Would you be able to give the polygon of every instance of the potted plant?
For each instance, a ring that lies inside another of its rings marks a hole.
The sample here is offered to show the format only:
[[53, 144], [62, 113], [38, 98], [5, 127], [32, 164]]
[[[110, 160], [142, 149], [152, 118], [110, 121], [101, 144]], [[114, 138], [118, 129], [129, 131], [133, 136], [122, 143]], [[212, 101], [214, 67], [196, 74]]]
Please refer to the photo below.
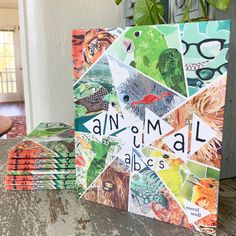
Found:
[[[159, 0], [136, 0], [136, 2], [134, 6], [133, 14], [133, 18], [136, 25], [160, 24], [165, 24], [167, 23], [164, 18], [165, 4], [164, 6], [163, 1]], [[187, 0], [186, 5], [185, 11], [181, 20], [181, 22], [201, 21], [204, 20], [210, 20], [212, 19], [208, 16], [208, 12], [209, 6], [211, 6], [216, 9], [222, 10], [226, 10], [228, 7], [230, 0], [199, 0], [200, 6], [202, 10], [203, 16], [199, 18], [193, 19], [190, 18], [190, 9], [192, 2], [192, 0]], [[117, 5], [118, 5], [125, 0], [114, 0]]]

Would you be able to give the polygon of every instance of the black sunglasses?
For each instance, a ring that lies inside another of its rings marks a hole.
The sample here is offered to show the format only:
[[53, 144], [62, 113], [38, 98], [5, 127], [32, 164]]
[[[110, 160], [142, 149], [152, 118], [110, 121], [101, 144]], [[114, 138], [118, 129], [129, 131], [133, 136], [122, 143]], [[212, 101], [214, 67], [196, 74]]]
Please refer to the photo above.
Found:
[[[226, 40], [225, 39], [211, 38], [212, 39], [207, 39], [203, 40], [198, 43], [187, 43], [186, 41], [182, 40], [183, 45], [185, 46], [184, 51], [184, 55], [187, 53], [191, 45], [192, 46], [196, 46], [197, 49], [199, 54], [203, 57], [207, 59], [214, 59], [215, 57], [218, 53], [218, 52], [224, 48], [224, 44]], [[213, 56], [211, 53], [211, 51], [212, 50], [208, 49], [214, 45], [215, 46], [217, 51], [216, 54], [216, 55]]]
[[199, 78], [204, 81], [207, 81], [213, 78], [215, 73], [216, 72], [217, 72], [221, 75], [225, 72], [227, 71], [228, 67], [228, 63], [224, 63], [226, 64], [223, 64], [217, 68], [203, 68], [196, 70], [196, 73]]

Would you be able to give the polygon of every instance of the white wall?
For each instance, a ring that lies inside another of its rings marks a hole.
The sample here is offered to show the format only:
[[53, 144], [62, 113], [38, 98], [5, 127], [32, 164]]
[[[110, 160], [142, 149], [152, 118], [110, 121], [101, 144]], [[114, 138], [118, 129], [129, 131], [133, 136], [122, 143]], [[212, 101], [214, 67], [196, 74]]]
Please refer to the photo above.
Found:
[[54, 121], [73, 122], [72, 76], [71, 41], [71, 29], [102, 27], [111, 27], [124, 26], [123, 7], [117, 7], [112, 0], [39, 0], [19, 0], [22, 49], [24, 55], [23, 60], [26, 109], [28, 129], [30, 130], [36, 126], [40, 122]]
[[14, 28], [14, 27], [19, 25], [19, 22], [18, 9], [1, 9], [0, 7], [0, 28]]

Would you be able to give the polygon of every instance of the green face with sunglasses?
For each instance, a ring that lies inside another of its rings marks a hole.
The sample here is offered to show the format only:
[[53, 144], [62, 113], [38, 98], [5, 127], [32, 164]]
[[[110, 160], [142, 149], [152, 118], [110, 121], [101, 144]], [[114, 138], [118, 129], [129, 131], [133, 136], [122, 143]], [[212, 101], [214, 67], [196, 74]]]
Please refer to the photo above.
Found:
[[187, 77], [189, 90], [189, 96], [195, 93], [206, 84], [211, 82], [216, 79], [223, 74], [227, 72], [228, 54], [228, 50], [229, 44], [228, 40], [229, 32], [229, 22], [225, 21], [219, 22], [210, 21], [212, 22], [199, 22], [198, 24], [186, 25], [182, 28], [182, 51], [184, 56], [184, 60], [185, 72]]

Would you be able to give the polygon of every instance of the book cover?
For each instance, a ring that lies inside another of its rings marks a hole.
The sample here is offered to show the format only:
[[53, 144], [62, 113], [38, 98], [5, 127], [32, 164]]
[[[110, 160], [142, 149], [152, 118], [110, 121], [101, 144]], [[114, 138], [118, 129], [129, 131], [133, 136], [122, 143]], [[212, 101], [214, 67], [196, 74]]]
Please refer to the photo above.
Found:
[[230, 28], [230, 21], [209, 21], [192, 23], [165, 25], [126, 27], [128, 28], [106, 29], [74, 30], [72, 34], [72, 49], [74, 84], [75, 124], [75, 148], [76, 178], [81, 198], [101, 204], [120, 209], [201, 232], [216, 235], [220, 167], [222, 148], [222, 140], [227, 72]]

